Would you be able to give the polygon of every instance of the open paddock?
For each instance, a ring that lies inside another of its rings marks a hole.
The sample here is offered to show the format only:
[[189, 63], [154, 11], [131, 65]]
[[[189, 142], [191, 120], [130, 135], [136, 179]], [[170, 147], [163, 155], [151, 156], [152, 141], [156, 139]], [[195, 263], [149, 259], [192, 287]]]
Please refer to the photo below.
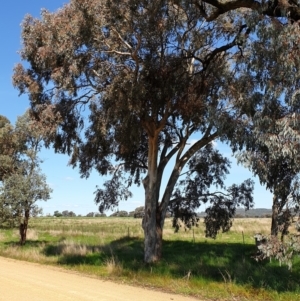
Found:
[[108, 217], [80, 218], [38, 218], [30, 220], [27, 243], [23, 248], [18, 245], [18, 229], [0, 229], [0, 255], [44, 264], [57, 265], [83, 273], [102, 278], [130, 284], [160, 289], [177, 293], [192, 295], [207, 300], [280, 300], [284, 301], [299, 300], [300, 292], [299, 278], [300, 274], [300, 258], [295, 257], [292, 271], [275, 261], [256, 262], [252, 257], [256, 253], [254, 237], [255, 233], [269, 234], [271, 221], [267, 218], [252, 218], [236, 219], [230, 232], [220, 233], [215, 240], [205, 237], [205, 231], [202, 219], [199, 226], [186, 231], [183, 226], [178, 233], [174, 233], [171, 219], [166, 220], [164, 231], [163, 258], [159, 263], [149, 265], [143, 264], [143, 230], [141, 226], [141, 219]]

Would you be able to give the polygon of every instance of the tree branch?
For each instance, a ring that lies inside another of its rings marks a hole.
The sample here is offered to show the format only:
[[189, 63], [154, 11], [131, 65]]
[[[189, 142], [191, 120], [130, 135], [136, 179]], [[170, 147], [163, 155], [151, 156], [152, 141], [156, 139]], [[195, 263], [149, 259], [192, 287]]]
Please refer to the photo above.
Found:
[[122, 43], [125, 44], [128, 49], [132, 50], [132, 46], [129, 44], [124, 40], [116, 29], [112, 27], [112, 31], [114, 31], [115, 32]]
[[[201, 13], [204, 18], [208, 21], [212, 21], [216, 19], [221, 15], [227, 12], [240, 8], [248, 8], [252, 10], [255, 10], [264, 15], [272, 17], [286, 17], [294, 21], [300, 20], [300, 10], [299, 6], [292, 1], [286, 0], [270, 0], [262, 4], [257, 1], [253, 0], [238, 0], [230, 1], [208, 0], [199, 1], [195, 0], [194, 3]], [[203, 2], [211, 5], [216, 8], [209, 16], [207, 14], [203, 5]]]

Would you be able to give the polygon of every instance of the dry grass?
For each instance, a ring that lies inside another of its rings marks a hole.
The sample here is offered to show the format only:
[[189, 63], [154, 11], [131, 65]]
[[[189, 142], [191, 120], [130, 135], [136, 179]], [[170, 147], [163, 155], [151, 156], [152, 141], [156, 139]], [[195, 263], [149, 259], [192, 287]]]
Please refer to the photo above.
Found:
[[2, 251], [2, 255], [7, 257], [14, 258], [22, 260], [34, 262], [38, 262], [43, 263], [41, 262], [49, 263], [53, 263], [57, 261], [57, 259], [55, 258], [46, 258], [42, 251], [44, 247], [44, 245], [42, 245], [36, 248], [33, 248], [25, 249], [19, 246], [15, 245], [14, 246], [10, 246], [6, 248], [6, 249]]
[[27, 232], [27, 236], [26, 236], [28, 240], [38, 240], [39, 236], [36, 230], [34, 229], [28, 229]]
[[20, 237], [19, 230], [18, 229], [14, 229], [12, 232], [12, 238], [14, 239], [18, 239]]
[[60, 244], [61, 250], [60, 254], [63, 255], [75, 255], [86, 256], [89, 252], [86, 245], [80, 244], [78, 244], [71, 240], [67, 240]]
[[3, 234], [0, 230], [0, 241], [3, 241], [5, 238], [4, 232]]
[[123, 269], [122, 265], [114, 255], [110, 255], [112, 256], [104, 261], [106, 262], [104, 262], [106, 270], [109, 275], [112, 275], [117, 276], [122, 274], [123, 270]]
[[46, 231], [50, 234], [48, 235], [55, 236], [60, 236], [64, 233], [63, 232], [62, 230], [48, 230], [50, 231]]
[[[270, 234], [271, 220], [270, 218], [240, 218], [234, 220], [232, 227], [228, 233], [219, 233], [216, 240], [224, 241], [228, 240], [235, 241], [243, 241], [243, 234], [248, 242], [254, 241], [253, 236], [257, 233]], [[202, 219], [201, 218], [198, 226], [191, 230], [185, 230], [184, 227], [181, 227], [178, 233], [174, 233], [174, 229], [172, 227], [172, 223], [171, 219], [166, 219], [165, 226], [163, 234], [165, 239], [176, 240], [194, 240], [199, 241], [206, 240], [205, 233], [205, 227]]]
[[[28, 228], [26, 236], [27, 240], [38, 240], [39, 237], [38, 232], [38, 231], [34, 229]], [[14, 229], [12, 232], [12, 238], [14, 239], [18, 239], [20, 236], [19, 230], [18, 229]]]
[[245, 232], [249, 234], [264, 233], [269, 233], [270, 231], [271, 223], [271, 219], [269, 218], [259, 218], [261, 219], [255, 218], [246, 218], [244, 219], [240, 218], [242, 219], [237, 219], [235, 220], [231, 229], [232, 232]]

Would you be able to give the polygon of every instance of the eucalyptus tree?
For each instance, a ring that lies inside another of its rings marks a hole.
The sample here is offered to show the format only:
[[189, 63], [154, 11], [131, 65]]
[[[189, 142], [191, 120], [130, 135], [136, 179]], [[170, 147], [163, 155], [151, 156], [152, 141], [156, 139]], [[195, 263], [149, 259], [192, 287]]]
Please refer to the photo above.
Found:
[[[128, 188], [133, 184], [143, 184], [145, 191], [145, 211], [143, 222], [145, 237], [145, 262], [160, 260], [162, 247], [162, 235], [165, 216], [174, 199], [178, 199], [178, 191], [175, 187], [181, 174], [187, 171], [189, 159], [196, 164], [201, 158], [201, 150], [217, 139], [228, 141], [234, 150], [249, 146], [251, 134], [259, 136], [255, 126], [263, 121], [255, 114], [263, 106], [285, 96], [285, 102], [298, 89], [299, 83], [298, 15], [299, 11], [297, 4], [280, 1], [269, 1], [261, 2], [247, 0], [225, 1], [208, 0], [198, 1], [127, 0], [119, 1], [95, 0], [72, 0], [55, 14], [43, 9], [40, 20], [27, 15], [22, 24], [23, 48], [19, 54], [28, 64], [15, 66], [13, 80], [20, 93], [28, 93], [32, 114], [44, 128], [57, 125], [56, 131], [46, 142], [53, 145], [56, 151], [71, 154], [71, 166], [79, 165], [82, 176], [88, 176], [93, 167], [102, 175], [111, 174], [111, 179], [105, 183], [104, 188], [98, 188], [95, 199], [101, 211], [118, 205], [119, 201], [132, 196]], [[207, 218], [208, 224], [227, 230], [231, 223], [214, 223], [220, 217], [215, 209], [222, 209], [226, 219], [230, 218], [234, 206], [241, 202], [247, 206], [251, 205], [251, 181], [241, 186], [235, 186], [228, 192], [229, 202], [223, 198], [212, 198], [211, 219]], [[277, 122], [285, 123], [285, 131], [280, 132], [284, 137], [288, 130], [294, 137], [297, 133], [290, 130], [290, 124], [296, 120], [293, 115]], [[171, 170], [166, 186], [162, 189], [162, 181], [167, 165], [171, 165]], [[199, 194], [194, 203], [199, 204], [203, 198]], [[182, 190], [180, 196], [183, 200], [186, 192]], [[197, 142], [189, 144], [193, 138]], [[215, 230], [206, 232], [213, 234]]]
[[[257, 140], [257, 135], [252, 136], [253, 140], [250, 147], [245, 151], [239, 152], [237, 155], [238, 160], [252, 171], [259, 179], [261, 184], [273, 193], [271, 235], [276, 237], [280, 231], [282, 235], [281, 238], [288, 233], [289, 226], [293, 217], [298, 212], [300, 203], [300, 181], [299, 177], [300, 167], [300, 162], [299, 143], [296, 138], [290, 135], [284, 138], [280, 133], [282, 132], [282, 121], [294, 114], [296, 110], [292, 105], [286, 106], [283, 102], [272, 103], [274, 104], [265, 106], [257, 113], [264, 122], [257, 125], [255, 131], [259, 132], [260, 137]], [[289, 129], [298, 132], [299, 128], [297, 123], [292, 123]], [[272, 139], [274, 136], [277, 141], [279, 136], [280, 143], [273, 145]], [[282, 152], [282, 147], [287, 143], [291, 145]], [[266, 121], [269, 126], [264, 126]]]
[[50, 197], [51, 189], [47, 184], [45, 175], [43, 175], [39, 169], [33, 169], [32, 171], [30, 166], [25, 166], [23, 161], [22, 168], [22, 172], [25, 174], [15, 173], [6, 178], [0, 188], [0, 221], [2, 224], [15, 225], [19, 226], [20, 244], [22, 245], [26, 244], [26, 240], [29, 218], [41, 212], [41, 210], [36, 203], [38, 201], [47, 201]]
[[[9, 133], [19, 142], [14, 145], [9, 147], [13, 150], [6, 155], [10, 164], [10, 172], [4, 174], [0, 188], [0, 224], [18, 225], [20, 234], [20, 244], [24, 245], [26, 241], [26, 237], [29, 219], [37, 214], [41, 211], [35, 202], [43, 200], [45, 201], [50, 198], [50, 194], [52, 190], [47, 184], [45, 175], [42, 174], [39, 167], [41, 160], [37, 157], [42, 145], [44, 130], [39, 130], [39, 128], [31, 122], [28, 111], [23, 116], [19, 117], [15, 127], [9, 127]], [[12, 155], [13, 159], [9, 160]]]

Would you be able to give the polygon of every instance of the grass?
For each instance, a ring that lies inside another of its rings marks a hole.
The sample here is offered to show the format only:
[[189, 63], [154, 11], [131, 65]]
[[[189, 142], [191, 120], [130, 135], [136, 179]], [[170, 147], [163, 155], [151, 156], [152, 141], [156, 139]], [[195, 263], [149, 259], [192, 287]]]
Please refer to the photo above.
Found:
[[203, 299], [222, 300], [277, 300], [288, 301], [300, 299], [300, 261], [298, 257], [295, 258], [292, 271], [288, 270], [286, 266], [281, 266], [275, 261], [266, 261], [258, 263], [251, 258], [255, 252], [253, 235], [258, 232], [268, 233], [270, 228], [270, 219], [237, 219], [230, 232], [221, 234], [214, 240], [205, 238], [203, 225], [188, 232], [182, 231], [176, 234], [171, 227], [171, 221], [167, 219], [164, 231], [163, 258], [159, 263], [148, 265], [143, 263], [143, 232], [141, 226], [141, 220], [129, 218], [39, 218], [30, 220], [30, 229], [28, 233], [28, 240], [24, 248], [18, 245], [18, 232], [14, 230], [0, 230], [0, 255], [39, 263], [57, 265], [101, 278], [149, 287], [153, 287], [177, 293], [192, 295]]

